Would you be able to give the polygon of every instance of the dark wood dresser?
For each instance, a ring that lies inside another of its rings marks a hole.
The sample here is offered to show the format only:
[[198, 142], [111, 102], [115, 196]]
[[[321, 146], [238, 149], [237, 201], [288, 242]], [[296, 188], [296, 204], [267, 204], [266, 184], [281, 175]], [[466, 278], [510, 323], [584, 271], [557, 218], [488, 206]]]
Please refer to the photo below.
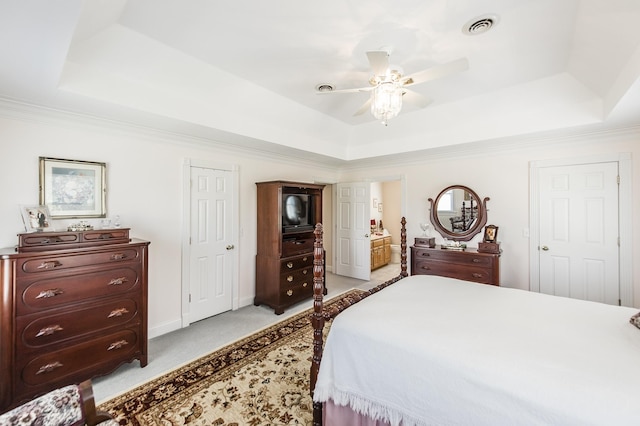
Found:
[[148, 242], [129, 238], [129, 229], [119, 229], [70, 232], [45, 232], [18, 234], [19, 246], [0, 250], [0, 412], [54, 388], [110, 373], [120, 365], [138, 359], [143, 368], [147, 363], [147, 282]]
[[481, 253], [474, 249], [457, 250], [443, 249], [439, 246], [432, 247], [411, 246], [411, 275], [437, 275], [486, 284], [500, 286], [499, 265], [500, 254], [488, 253]]

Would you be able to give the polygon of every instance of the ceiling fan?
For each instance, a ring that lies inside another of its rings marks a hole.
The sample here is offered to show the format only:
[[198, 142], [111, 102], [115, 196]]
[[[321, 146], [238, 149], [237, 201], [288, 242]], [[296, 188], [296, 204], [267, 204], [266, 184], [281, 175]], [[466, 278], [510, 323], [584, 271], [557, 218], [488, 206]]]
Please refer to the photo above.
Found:
[[421, 95], [408, 89], [409, 86], [445, 77], [451, 74], [469, 69], [467, 58], [458, 59], [441, 65], [434, 66], [410, 75], [404, 76], [401, 71], [394, 68], [389, 62], [389, 52], [384, 50], [366, 52], [373, 74], [369, 80], [370, 86], [366, 87], [337, 90], [319, 90], [318, 94], [339, 93], [372, 92], [371, 97], [353, 115], [361, 115], [369, 108], [375, 118], [381, 120], [384, 125], [388, 125], [388, 120], [398, 115], [402, 107], [403, 100], [422, 108], [426, 106], [432, 101]]

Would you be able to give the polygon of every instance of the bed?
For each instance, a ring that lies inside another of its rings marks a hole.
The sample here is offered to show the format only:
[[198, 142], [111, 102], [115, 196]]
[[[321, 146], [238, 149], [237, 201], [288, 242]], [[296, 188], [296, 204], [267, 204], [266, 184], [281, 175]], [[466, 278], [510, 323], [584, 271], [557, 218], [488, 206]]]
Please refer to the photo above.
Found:
[[[311, 386], [314, 403], [314, 425], [502, 425], [588, 425], [640, 424], [640, 330], [629, 322], [638, 309], [552, 296], [521, 290], [485, 285], [436, 276], [418, 275], [408, 277], [406, 271], [406, 232], [403, 218], [401, 251], [402, 269], [400, 276], [330, 311], [324, 309], [322, 303], [322, 228], [317, 226], [314, 259], [314, 351], [311, 375]], [[325, 321], [333, 321], [325, 343], [322, 335]]]

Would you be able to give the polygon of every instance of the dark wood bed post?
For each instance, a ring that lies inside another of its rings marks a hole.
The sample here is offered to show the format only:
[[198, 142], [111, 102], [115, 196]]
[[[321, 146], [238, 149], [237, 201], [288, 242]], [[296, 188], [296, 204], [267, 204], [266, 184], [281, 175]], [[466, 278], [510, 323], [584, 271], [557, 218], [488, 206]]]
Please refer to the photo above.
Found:
[[[311, 321], [313, 329], [313, 354], [310, 381], [310, 391], [312, 399], [319, 369], [323, 347], [323, 330], [325, 320], [323, 314], [324, 266], [323, 229], [322, 224], [318, 223], [315, 228], [314, 254], [313, 265], [313, 312]], [[313, 425], [322, 426], [322, 403], [313, 402]]]
[[[323, 330], [325, 322], [331, 320], [346, 308], [392, 284], [407, 276], [407, 248], [406, 219], [402, 216], [401, 223], [401, 270], [400, 275], [367, 291], [352, 296], [346, 297], [334, 304], [329, 308], [325, 309], [323, 305], [324, 283], [324, 266], [323, 227], [320, 223], [316, 224], [315, 231], [313, 270], [313, 311], [311, 320], [313, 329], [313, 355], [310, 376], [310, 392], [312, 399], [322, 358], [323, 344]], [[313, 426], [322, 426], [322, 403], [313, 402]]]

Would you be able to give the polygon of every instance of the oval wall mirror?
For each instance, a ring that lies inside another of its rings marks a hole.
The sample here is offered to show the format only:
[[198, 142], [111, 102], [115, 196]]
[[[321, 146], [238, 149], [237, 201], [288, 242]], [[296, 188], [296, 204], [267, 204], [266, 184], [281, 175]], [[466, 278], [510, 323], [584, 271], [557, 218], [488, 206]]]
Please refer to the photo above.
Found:
[[430, 218], [434, 227], [441, 235], [445, 239], [456, 241], [469, 241], [480, 232], [487, 221], [487, 215], [486, 202], [490, 199], [486, 196], [483, 200], [472, 190], [466, 186], [458, 185], [453, 185], [446, 188], [436, 197], [435, 201], [431, 198], [428, 199], [430, 206]]

